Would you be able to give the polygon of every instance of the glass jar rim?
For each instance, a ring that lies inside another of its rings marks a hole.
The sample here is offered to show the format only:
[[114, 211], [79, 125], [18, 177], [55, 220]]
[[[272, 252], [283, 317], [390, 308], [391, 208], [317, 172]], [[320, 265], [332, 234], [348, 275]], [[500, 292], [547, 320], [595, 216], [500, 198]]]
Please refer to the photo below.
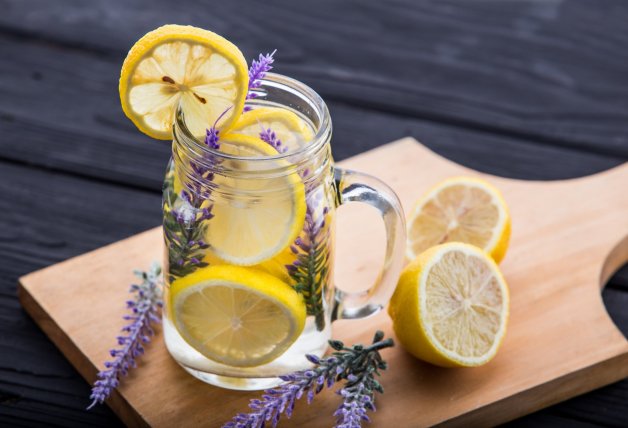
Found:
[[173, 138], [177, 141], [183, 143], [186, 149], [191, 151], [199, 157], [208, 156], [214, 159], [233, 160], [260, 163], [288, 159], [306, 159], [320, 150], [327, 142], [331, 133], [331, 119], [327, 106], [319, 94], [307, 85], [295, 79], [276, 73], [268, 73], [261, 81], [261, 87], [255, 90], [256, 93], [264, 93], [264, 86], [270, 86], [293, 92], [308, 102], [315, 110], [316, 114], [321, 118], [315, 134], [310, 143], [304, 145], [295, 150], [270, 156], [248, 157], [228, 154], [209, 147], [202, 141], [193, 135], [186, 125], [184, 114], [180, 106], [176, 109], [175, 122], [173, 126]]

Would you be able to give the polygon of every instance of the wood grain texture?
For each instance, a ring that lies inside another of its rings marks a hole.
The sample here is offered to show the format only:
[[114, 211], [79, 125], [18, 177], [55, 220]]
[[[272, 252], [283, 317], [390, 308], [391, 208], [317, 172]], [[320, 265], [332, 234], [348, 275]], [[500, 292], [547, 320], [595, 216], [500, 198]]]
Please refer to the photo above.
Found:
[[[117, 81], [122, 58], [110, 58], [65, 48], [56, 48], [51, 56], [49, 43], [0, 34], [0, 55], [12, 60], [0, 63], [0, 74], [7, 77], [0, 81], [0, 92], [4, 101], [0, 106], [0, 157], [14, 162], [21, 162], [154, 191], [160, 189], [164, 167], [171, 152], [166, 142], [154, 141], [139, 132], [122, 113], [117, 92]], [[334, 123], [334, 153], [337, 159], [343, 159], [379, 145], [409, 135], [426, 142], [428, 147], [448, 158], [481, 171], [508, 177], [534, 179], [557, 179], [591, 174], [614, 166], [628, 158], [628, 151], [623, 155], [546, 145], [525, 137], [492, 134], [480, 129], [468, 129], [447, 123], [437, 123], [408, 115], [395, 115], [367, 108], [361, 103], [338, 102], [323, 93], [328, 101]], [[277, 62], [277, 71], [288, 73], [281, 58]], [[32, 157], [33, 149], [42, 156]], [[28, 144], [15, 144], [15, 141], [28, 141]], [[341, 89], [337, 88], [331, 92], [339, 93]], [[317, 90], [325, 89], [315, 84]], [[65, 104], [69, 108], [57, 108]]]
[[[159, 195], [92, 181], [54, 172], [47, 172], [0, 162], [0, 193], [4, 195], [0, 202], [0, 231], [0, 255], [2, 259], [0, 284], [0, 426], [73, 427], [114, 427], [122, 425], [105, 405], [85, 412], [90, 391], [87, 384], [21, 308], [16, 298], [17, 278], [26, 273], [95, 248], [155, 225], [159, 222]], [[623, 406], [628, 396], [628, 379], [618, 383], [565, 402], [523, 419], [515, 426], [570, 426], [584, 421], [596, 425], [624, 427], [628, 424], [628, 415]], [[606, 307], [617, 325], [628, 335], [628, 292], [628, 269], [624, 268], [612, 279], [603, 294]], [[72, 222], [64, 220], [68, 212], [72, 212]]]
[[[524, 182], [485, 176], [503, 190], [514, 220], [511, 250], [502, 266], [511, 290], [511, 325], [502, 349], [493, 362], [478, 369], [441, 369], [414, 360], [399, 347], [385, 353], [391, 365], [383, 380], [388, 392], [378, 399], [378, 411], [374, 416], [375, 424], [425, 426], [443, 422], [452, 426], [485, 425], [503, 422], [628, 376], [628, 342], [611, 322], [600, 298], [600, 274], [606, 259], [628, 231], [628, 198], [621, 186], [628, 178], [628, 165], [592, 177], [562, 182]], [[87, 380], [94, 380], [97, 362], [106, 359], [108, 345], [91, 333], [102, 319], [119, 320], [125, 309], [115, 303], [123, 300], [132, 267], [146, 264], [160, 255], [161, 233], [157, 229], [22, 278], [21, 300], [31, 314]], [[141, 366], [122, 387], [110, 404], [129, 425], [173, 426], [218, 425], [246, 407], [246, 401], [255, 394], [220, 390], [195, 380], [176, 365], [160, 341], [151, 346]], [[355, 157], [342, 164], [381, 177], [397, 191], [405, 207], [409, 207], [423, 189], [450, 175], [477, 174], [440, 158], [408, 139]], [[365, 224], [362, 216], [339, 215], [340, 241], [338, 283], [363, 284], [375, 275], [381, 253], [373, 248], [381, 231], [373, 224]], [[367, 340], [375, 326], [391, 332], [388, 318], [383, 313], [361, 322], [342, 321], [334, 325], [334, 336], [351, 342]], [[320, 426], [320, 415], [332, 414], [337, 399], [327, 392], [315, 408], [301, 405], [292, 421], [298, 426]], [[113, 337], [123, 323], [102, 325], [101, 334]], [[615, 269], [627, 260], [615, 258]], [[359, 259], [355, 257], [355, 248], [362, 249]], [[167, 385], [168, 395], [159, 392]]]
[[623, 156], [627, 153], [628, 84], [623, 76], [628, 75], [628, 58], [614, 53], [621, 51], [628, 39], [625, 23], [628, 7], [622, 1], [514, 1], [506, 9], [496, 1], [475, 2], [441, 1], [341, 2], [326, 0], [306, 9], [303, 4], [286, 0], [260, 4], [243, 1], [195, 3], [180, 2], [175, 8], [169, 1], [119, 0], [91, 4], [76, 0], [64, 2], [5, 0], [0, 23], [5, 32], [88, 50], [119, 61], [134, 41], [147, 31], [167, 22], [185, 23], [210, 28], [241, 46], [247, 58], [277, 48], [280, 53], [282, 71], [317, 88], [326, 100], [354, 104], [385, 112], [415, 117], [540, 141], [551, 145], [574, 147]]
[[[0, 290], [0, 426], [117, 426], [121, 424], [105, 406], [85, 412], [89, 387], [27, 316], [16, 301], [16, 283], [18, 276], [156, 225], [159, 221], [159, 188], [169, 149], [138, 134], [120, 112], [116, 92], [118, 67], [132, 41], [155, 26], [174, 21], [211, 28], [237, 42], [249, 60], [260, 52], [279, 47], [278, 71], [306, 81], [325, 97], [333, 114], [335, 157], [339, 160], [409, 134], [437, 152], [464, 165], [501, 176], [532, 179], [555, 179], [587, 175], [626, 161], [627, 56], [622, 54], [626, 47], [628, 6], [620, 0], [512, 1], [505, 8], [500, 1], [400, 1], [366, 4], [356, 1], [322, 1], [316, 7], [300, 2], [218, 2], [182, 0], [175, 2], [139, 0], [101, 2], [26, 0], [0, 0], [0, 160]], [[628, 379], [518, 420], [513, 426], [628, 426]], [[602, 294], [607, 309], [624, 334], [628, 334], [628, 266], [615, 275]]]

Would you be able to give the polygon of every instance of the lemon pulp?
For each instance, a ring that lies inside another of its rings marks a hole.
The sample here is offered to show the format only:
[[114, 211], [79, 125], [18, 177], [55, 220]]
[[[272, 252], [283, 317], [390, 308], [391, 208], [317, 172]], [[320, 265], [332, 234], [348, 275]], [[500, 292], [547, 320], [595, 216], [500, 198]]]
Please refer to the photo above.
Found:
[[282, 355], [300, 335], [304, 327], [306, 315], [305, 305], [294, 289], [282, 281], [264, 272], [244, 267], [222, 265], [203, 268], [172, 283], [170, 291], [171, 317], [181, 336], [194, 348], [207, 357], [222, 364], [239, 367], [252, 367], [267, 363]]
[[486, 181], [468, 177], [455, 177], [439, 183], [418, 201], [409, 222], [407, 258], [411, 260], [430, 247], [447, 242], [462, 242], [471, 244], [486, 250], [498, 263], [503, 258], [507, 250], [511, 227], [508, 208], [500, 192]]
[[493, 259], [479, 248], [464, 243], [448, 243], [430, 248], [408, 265], [402, 274], [390, 304], [389, 309], [395, 332], [406, 349], [419, 358], [440, 366], [476, 366], [484, 364], [494, 357], [505, 334], [509, 309], [509, 295], [506, 283]]
[[237, 47], [215, 33], [190, 26], [166, 25], [145, 34], [130, 50], [124, 62], [121, 72], [119, 90], [122, 107], [125, 113], [141, 131], [156, 139], [171, 139], [175, 112], [180, 105], [185, 114], [186, 125], [194, 135], [201, 136], [220, 117], [217, 127], [227, 129], [241, 114], [248, 89], [248, 73], [245, 59]]

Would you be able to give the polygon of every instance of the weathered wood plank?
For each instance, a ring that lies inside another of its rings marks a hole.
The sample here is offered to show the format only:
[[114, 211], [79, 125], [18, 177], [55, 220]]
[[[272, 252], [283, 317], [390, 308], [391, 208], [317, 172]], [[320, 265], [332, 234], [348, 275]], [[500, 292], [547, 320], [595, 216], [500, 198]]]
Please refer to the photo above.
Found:
[[316, 7], [286, 0], [260, 5], [237, 1], [202, 6], [190, 1], [180, 1], [175, 8], [168, 1], [122, 0], [95, 3], [4, 0], [0, 28], [14, 36], [98, 53], [118, 63], [135, 40], [145, 32], [166, 22], [188, 23], [212, 29], [236, 42], [250, 59], [260, 51], [279, 49], [279, 70], [313, 85], [329, 102], [340, 102], [468, 129], [497, 132], [501, 135], [563, 147], [575, 147], [626, 158], [628, 154], [628, 77], [628, 57], [619, 54], [628, 41], [626, 25], [628, 6], [620, 1], [550, 1], [511, 2], [507, 8], [494, 0], [473, 4], [451, 1], [416, 2], [408, 1], [365, 3], [328, 1], [318, 2]]
[[95, 248], [156, 225], [160, 222], [160, 198], [157, 192], [149, 193], [75, 178], [64, 174], [52, 173], [0, 162], [0, 191], [3, 195], [0, 202], [0, 296], [0, 426], [43, 426], [115, 426], [120, 423], [105, 406], [88, 412], [84, 410], [88, 403], [89, 387], [22, 309], [17, 301], [16, 290], [17, 278], [22, 274]]
[[[122, 113], [117, 93], [117, 82], [121, 58], [113, 59], [40, 42], [0, 35], [0, 56], [10, 60], [0, 62], [0, 135], [0, 158], [64, 171], [147, 189], [159, 189], [169, 153], [169, 143], [162, 141], [154, 141], [137, 131]], [[335, 132], [333, 144], [335, 156], [339, 160], [375, 147], [385, 142], [411, 135], [442, 155], [467, 166], [497, 175], [533, 179], [552, 179], [587, 175], [621, 163], [624, 157], [548, 145], [528, 139], [523, 139], [433, 122], [408, 116], [398, 116], [340, 102], [331, 101], [330, 106]], [[281, 71], [283, 66], [280, 60], [277, 68]]]

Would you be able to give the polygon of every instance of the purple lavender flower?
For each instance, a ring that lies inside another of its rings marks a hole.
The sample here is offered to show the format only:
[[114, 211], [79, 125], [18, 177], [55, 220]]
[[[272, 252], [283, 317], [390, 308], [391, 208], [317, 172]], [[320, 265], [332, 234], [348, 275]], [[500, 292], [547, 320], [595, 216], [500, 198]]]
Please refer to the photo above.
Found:
[[[189, 180], [186, 184], [186, 188], [177, 195], [173, 193], [168, 201], [164, 200], [164, 233], [168, 247], [168, 274], [170, 280], [187, 275], [199, 267], [204, 267], [209, 264], [203, 261], [205, 251], [209, 246], [204, 240], [206, 229], [205, 222], [213, 218], [212, 205], [202, 206], [211, 196], [211, 191], [207, 183], [212, 181], [214, 177], [214, 168], [220, 161], [214, 154], [204, 153], [201, 161], [190, 161], [190, 166], [195, 176], [196, 180]], [[217, 129], [217, 125], [220, 120], [232, 107], [228, 107], [217, 118], [211, 128], [206, 130], [205, 144], [211, 149], [220, 150], [220, 130]], [[168, 184], [171, 191], [174, 187], [174, 176]]]
[[259, 134], [260, 139], [267, 143], [272, 147], [276, 149], [280, 153], [284, 153], [288, 151], [288, 147], [283, 145], [282, 144], [281, 140], [277, 137], [276, 133], [269, 128], [265, 129], [261, 127], [262, 131]]
[[[254, 99], [257, 95], [252, 90], [259, 88], [261, 85], [261, 80], [265, 77], [266, 73], [272, 69], [272, 64], [275, 62], [273, 57], [276, 52], [276, 50], [271, 53], [265, 55], [259, 54], [259, 60], [253, 60], [248, 73], [249, 77], [248, 93], [246, 99]], [[245, 111], [251, 110], [249, 109], [245, 109]]]
[[286, 382], [277, 388], [266, 390], [260, 399], [252, 399], [249, 405], [252, 411], [248, 413], [239, 413], [232, 420], [225, 424], [222, 428], [262, 428], [268, 425], [276, 427], [282, 413], [290, 419], [296, 401], [305, 395], [309, 405], [315, 396], [325, 388], [330, 388], [338, 381], [346, 379], [348, 383], [338, 392], [343, 398], [343, 403], [335, 413], [338, 418], [338, 427], [347, 428], [360, 427], [362, 421], [368, 420], [367, 410], [374, 410], [374, 392], [383, 393], [383, 389], [374, 376], [380, 375], [379, 370], [386, 370], [386, 365], [378, 350], [395, 345], [391, 338], [383, 340], [383, 333], [379, 331], [374, 335], [373, 344], [367, 347], [356, 345], [347, 349], [342, 342], [335, 340], [328, 341], [335, 352], [330, 357], [322, 358], [312, 355], [305, 356], [315, 366], [310, 369], [295, 372], [280, 378]]
[[90, 397], [93, 402], [87, 407], [88, 411], [97, 404], [104, 402], [114, 389], [118, 387], [121, 376], [126, 376], [130, 368], [136, 367], [136, 359], [144, 353], [144, 346], [150, 342], [150, 338], [155, 334], [151, 324], [160, 322], [160, 311], [162, 307], [161, 270], [160, 264], [154, 263], [148, 272], [134, 272], [143, 282], [139, 285], [131, 285], [130, 292], [134, 294], [134, 300], [127, 301], [127, 308], [132, 310], [132, 313], [123, 317], [129, 324], [121, 329], [124, 334], [117, 337], [117, 341], [120, 348], [110, 350], [110, 355], [115, 359], [104, 363], [105, 369], [97, 374], [97, 379], [94, 383]]
[[220, 147], [219, 140], [219, 135], [220, 131], [217, 129], [217, 125], [220, 120], [232, 107], [229, 107], [219, 115], [212, 126], [212, 127], [206, 130], [206, 135], [205, 142], [208, 147], [217, 151]]
[[297, 292], [303, 296], [306, 304], [307, 314], [315, 317], [316, 326], [320, 332], [325, 328], [325, 312], [323, 304], [323, 291], [329, 278], [329, 229], [326, 225], [325, 217], [329, 211], [328, 207], [324, 207], [321, 214], [316, 212], [321, 200], [321, 194], [314, 192], [314, 189], [310, 188], [306, 190], [306, 216], [302, 235], [298, 237], [290, 248], [297, 259], [291, 264], [285, 266], [293, 282], [293, 286]]
[[380, 393], [381, 386], [378, 381], [364, 374], [360, 377], [353, 375], [349, 375], [347, 385], [336, 393], [342, 396], [343, 402], [339, 407], [334, 414], [337, 418], [336, 428], [360, 428], [363, 421], [370, 422], [370, 419], [367, 414], [367, 410], [376, 411], [372, 398], [374, 389]]

